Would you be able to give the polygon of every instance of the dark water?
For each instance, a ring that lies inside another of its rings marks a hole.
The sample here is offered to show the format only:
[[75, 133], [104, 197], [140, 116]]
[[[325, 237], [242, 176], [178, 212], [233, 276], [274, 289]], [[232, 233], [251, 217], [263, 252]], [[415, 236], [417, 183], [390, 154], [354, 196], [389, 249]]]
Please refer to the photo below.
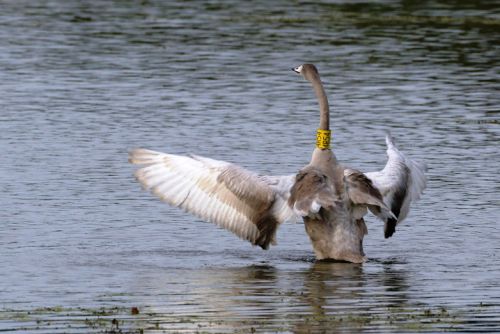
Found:
[[[335, 332], [500, 331], [500, 195], [499, 173], [500, 106], [500, 7], [497, 1], [429, 1], [402, 1], [301, 3], [288, 1], [267, 2], [57, 1], [3, 1], [0, 6], [0, 331], [44, 333], [129, 332], [285, 332], [330, 331]], [[132, 176], [134, 167], [127, 163], [127, 150], [138, 146], [175, 153], [195, 153], [234, 162], [261, 173], [292, 174], [309, 161], [318, 119], [316, 102], [309, 84], [289, 70], [306, 61], [318, 65], [333, 109], [334, 149], [340, 160], [365, 171], [381, 169], [385, 161], [384, 131], [390, 128], [404, 152], [429, 164], [429, 186], [393, 239], [384, 240], [381, 223], [369, 218], [365, 250], [370, 260], [364, 264], [316, 263], [302, 224], [286, 224], [278, 231], [278, 245], [267, 252], [257, 249], [222, 230], [169, 207], [142, 191]], [[131, 307], [139, 307], [139, 315], [131, 315]]]

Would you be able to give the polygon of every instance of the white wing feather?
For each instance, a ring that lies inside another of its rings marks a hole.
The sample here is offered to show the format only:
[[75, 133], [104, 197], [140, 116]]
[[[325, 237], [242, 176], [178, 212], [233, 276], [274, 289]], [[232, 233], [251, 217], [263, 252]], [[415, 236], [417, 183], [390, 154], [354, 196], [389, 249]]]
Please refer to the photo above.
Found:
[[383, 170], [376, 172], [369, 172], [365, 174], [379, 190], [384, 198], [384, 201], [391, 210], [397, 217], [398, 224], [407, 217], [411, 203], [419, 199], [425, 188], [427, 180], [425, 174], [426, 166], [407, 157], [395, 146], [393, 139], [389, 133], [386, 138], [388, 160], [386, 165]]
[[137, 149], [130, 152], [129, 159], [130, 163], [146, 165], [135, 172], [137, 178], [144, 187], [170, 205], [180, 208], [202, 219], [216, 224], [234, 233], [243, 239], [255, 243], [259, 236], [257, 221], [264, 210], [269, 210], [279, 224], [294, 217], [293, 212], [286, 204], [291, 186], [290, 181], [292, 176], [260, 176], [233, 164], [227, 162], [196, 156], [191, 157], [169, 154], [143, 149]]
[[295, 214], [288, 204], [288, 200], [290, 196], [290, 190], [295, 182], [296, 177], [295, 173], [290, 175], [282, 176], [260, 176], [261, 179], [272, 188], [274, 192], [278, 195], [272, 209], [273, 215], [278, 218], [279, 221], [283, 222], [288, 221], [295, 222], [300, 221], [300, 217]]

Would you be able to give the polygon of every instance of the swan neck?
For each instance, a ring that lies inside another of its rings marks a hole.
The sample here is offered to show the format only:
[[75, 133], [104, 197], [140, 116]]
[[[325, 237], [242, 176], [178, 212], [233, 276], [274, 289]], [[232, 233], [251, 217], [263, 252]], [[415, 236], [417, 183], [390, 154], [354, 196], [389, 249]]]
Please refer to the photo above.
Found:
[[319, 103], [320, 113], [320, 120], [319, 129], [324, 130], [330, 130], [329, 121], [329, 106], [327, 97], [321, 81], [318, 76], [312, 80], [312, 84], [317, 98]]

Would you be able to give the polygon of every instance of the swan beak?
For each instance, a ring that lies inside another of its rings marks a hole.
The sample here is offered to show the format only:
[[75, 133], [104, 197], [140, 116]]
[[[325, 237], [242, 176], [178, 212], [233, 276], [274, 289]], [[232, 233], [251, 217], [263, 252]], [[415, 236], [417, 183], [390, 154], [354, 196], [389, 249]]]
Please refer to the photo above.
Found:
[[291, 69], [293, 70], [293, 71], [300, 74], [302, 70], [302, 65], [299, 66]]

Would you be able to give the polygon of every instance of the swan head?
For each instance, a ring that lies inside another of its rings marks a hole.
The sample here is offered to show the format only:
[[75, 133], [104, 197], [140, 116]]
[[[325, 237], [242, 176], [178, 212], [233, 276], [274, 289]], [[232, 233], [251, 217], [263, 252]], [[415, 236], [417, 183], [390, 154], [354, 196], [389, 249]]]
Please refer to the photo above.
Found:
[[299, 66], [291, 69], [295, 72], [302, 75], [305, 79], [311, 82], [315, 80], [319, 79], [319, 73], [315, 65], [311, 64], [303, 64]]

